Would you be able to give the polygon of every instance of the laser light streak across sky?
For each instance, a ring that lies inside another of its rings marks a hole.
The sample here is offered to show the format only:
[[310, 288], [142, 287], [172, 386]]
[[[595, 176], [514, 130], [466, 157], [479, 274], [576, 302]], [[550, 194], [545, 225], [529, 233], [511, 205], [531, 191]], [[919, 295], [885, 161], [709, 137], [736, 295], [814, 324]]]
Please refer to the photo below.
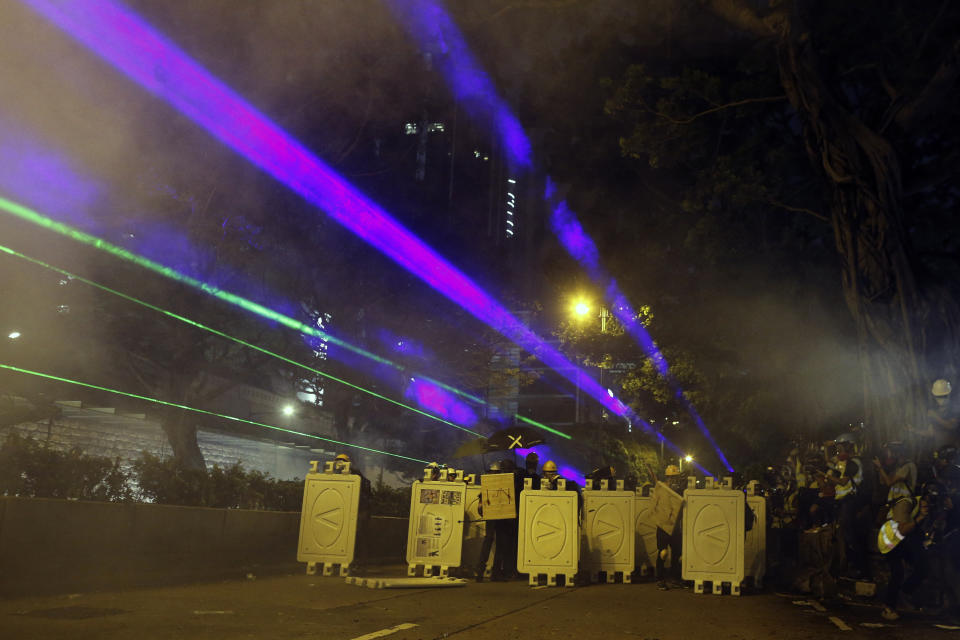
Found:
[[[515, 167], [520, 170], [530, 169], [530, 143], [521, 124], [497, 93], [495, 86], [471, 53], [461, 32], [438, 0], [385, 0], [393, 13], [423, 49], [437, 53], [435, 63], [457, 99], [463, 102], [470, 116], [481, 122], [491, 121], [496, 136], [504, 145]], [[610, 303], [612, 312], [651, 360], [659, 374], [667, 380], [679, 402], [685, 407], [728, 471], [733, 469], [701, 418], [670, 373], [665, 359], [617, 283], [600, 265], [598, 249], [565, 201], [555, 197], [555, 188], [548, 177], [545, 197], [551, 209], [551, 227], [565, 249], [586, 269], [592, 280], [604, 288], [605, 297]], [[526, 154], [517, 154], [517, 149], [526, 149]]]
[[329, 438], [276, 426], [269, 424], [193, 407], [133, 393], [123, 391], [36, 371], [0, 363], [0, 368], [12, 372], [101, 391], [159, 405], [176, 408], [208, 416], [251, 425], [263, 428], [287, 433], [365, 451], [372, 453], [394, 457], [418, 463], [429, 464], [429, 461]]
[[[162, 98], [223, 142], [286, 185], [412, 273], [576, 384], [578, 368], [539, 338], [471, 280], [341, 178], [327, 166], [131, 12], [108, 0], [60, 2], [49, 0], [23, 0], [27, 4], [152, 93]], [[580, 388], [610, 410], [650, 430], [647, 424], [620, 401], [607, 396], [606, 390], [588, 376], [581, 376]], [[671, 451], [683, 453], [670, 442]]]
[[[327, 340], [354, 354], [399, 371], [405, 371], [402, 366], [337, 338], [312, 326], [245, 298], [182, 273], [173, 268], [144, 257], [97, 237], [45, 216], [23, 205], [0, 196], [0, 210], [22, 220], [62, 235], [170, 279], [197, 289], [244, 310], [299, 332], [304, 335]], [[428, 413], [432, 408], [427, 406], [422, 411], [357, 386], [234, 337], [89, 280], [74, 276], [86, 283], [189, 324], [339, 382], [444, 423], [476, 436], [480, 434], [448, 420]], [[421, 374], [416, 375], [422, 386], [429, 385], [480, 404], [488, 405], [483, 399], [442, 382]], [[514, 415], [516, 419], [566, 439], [572, 438], [568, 434], [520, 415]], [[0, 245], [1, 251], [68, 275], [73, 275], [11, 249]], [[434, 392], [424, 394], [428, 399], [440, 394]], [[444, 402], [449, 406], [450, 400]]]
[[320, 376], [392, 404], [476, 436], [481, 436], [476, 432], [465, 428], [455, 423], [431, 414], [345, 380], [278, 354], [195, 321], [83, 277], [59, 268], [0, 244], [0, 253], [5, 253], [42, 267], [147, 308], [174, 319], [243, 346], [260, 352]]

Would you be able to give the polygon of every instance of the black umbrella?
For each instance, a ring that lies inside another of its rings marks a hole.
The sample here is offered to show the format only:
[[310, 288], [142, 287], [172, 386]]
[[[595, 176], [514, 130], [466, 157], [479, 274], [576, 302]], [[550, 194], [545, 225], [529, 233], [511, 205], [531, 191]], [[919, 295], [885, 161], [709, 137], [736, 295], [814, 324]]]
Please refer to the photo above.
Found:
[[542, 444], [546, 441], [541, 431], [528, 427], [509, 427], [511, 428], [502, 429], [492, 434], [485, 442], [485, 451], [489, 452], [500, 451], [512, 451], [516, 449], [526, 449], [537, 445]]
[[461, 444], [452, 455], [452, 458], [457, 459], [476, 455], [480, 455], [487, 452], [487, 438], [479, 437], [477, 438], [473, 438]]

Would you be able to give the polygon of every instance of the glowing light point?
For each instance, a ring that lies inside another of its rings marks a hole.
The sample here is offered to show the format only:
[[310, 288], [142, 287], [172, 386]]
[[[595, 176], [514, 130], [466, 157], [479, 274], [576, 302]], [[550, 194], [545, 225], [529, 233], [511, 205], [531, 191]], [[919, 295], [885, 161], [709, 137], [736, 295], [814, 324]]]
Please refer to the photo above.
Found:
[[288, 417], [294, 415], [295, 409], [293, 405], [289, 404], [283, 406], [282, 411], [283, 415]]
[[20, 338], [22, 334], [18, 331], [12, 331], [12, 332], [8, 334], [8, 338], [12, 340], [14, 340]]
[[574, 306], [574, 310], [577, 315], [582, 317], [587, 315], [590, 311], [590, 307], [587, 303], [582, 301], [578, 301]]
[[614, 392], [610, 389], [608, 387], [607, 392], [608, 396], [612, 398], [614, 398], [615, 397]]

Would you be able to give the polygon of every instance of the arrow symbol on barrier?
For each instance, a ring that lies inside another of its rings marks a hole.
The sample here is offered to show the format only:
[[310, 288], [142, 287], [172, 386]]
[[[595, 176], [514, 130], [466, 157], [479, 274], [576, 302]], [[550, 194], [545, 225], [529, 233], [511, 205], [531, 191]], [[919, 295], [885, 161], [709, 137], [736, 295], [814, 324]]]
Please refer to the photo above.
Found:
[[[537, 526], [544, 532], [536, 536], [537, 541], [541, 541], [552, 536], [559, 534], [561, 530], [561, 528], [542, 520], [537, 522]], [[548, 531], [544, 531], [544, 528], [550, 529]]]
[[[336, 508], [319, 513], [314, 516], [315, 521], [319, 523], [335, 529], [340, 527], [340, 517], [341, 508]], [[332, 513], [334, 517], [329, 517]]]
[[[720, 543], [725, 543], [727, 536], [725, 535], [726, 531], [726, 523], [721, 523], [702, 529], [699, 534]], [[720, 535], [717, 535], [719, 529], [723, 531], [719, 531]]]
[[[598, 520], [598, 527], [596, 527], [602, 531], [598, 535], [598, 537], [603, 538], [620, 533], [620, 528], [618, 525], [607, 522], [606, 521]], [[606, 530], [602, 530], [605, 526]]]

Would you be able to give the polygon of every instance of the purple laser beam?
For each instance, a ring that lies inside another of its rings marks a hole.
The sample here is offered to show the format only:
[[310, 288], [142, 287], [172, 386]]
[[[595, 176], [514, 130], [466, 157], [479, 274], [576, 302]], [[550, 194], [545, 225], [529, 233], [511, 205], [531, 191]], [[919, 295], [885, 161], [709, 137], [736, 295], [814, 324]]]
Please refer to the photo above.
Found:
[[[311, 202], [360, 237], [482, 321], [520, 345], [576, 385], [575, 366], [561, 354], [547, 345], [472, 281], [340, 177], [326, 165], [131, 12], [107, 0], [91, 1], [24, 0], [25, 3], [146, 89], [166, 101], [231, 148]], [[608, 396], [603, 388], [589, 376], [581, 376], [580, 388], [614, 413], [623, 416], [653, 432], [649, 425], [622, 403]], [[682, 455], [681, 450], [664, 439], [672, 451]]]
[[[436, 64], [454, 94], [473, 118], [481, 122], [491, 119], [498, 137], [504, 144], [512, 161], [520, 169], [530, 169], [530, 143], [521, 124], [498, 94], [492, 82], [471, 53], [462, 34], [438, 0], [385, 0], [386, 4], [422, 48], [437, 52]], [[605, 287], [606, 299], [611, 300], [614, 314], [623, 324], [627, 332], [636, 340], [662, 376], [666, 378], [679, 401], [683, 404], [726, 468], [732, 472], [731, 466], [704, 423], [669, 372], [667, 362], [614, 280], [600, 267], [598, 249], [564, 201], [555, 202], [551, 223], [553, 230], [569, 253], [583, 265], [595, 282], [607, 283]], [[553, 186], [548, 177], [546, 199], [555, 200]], [[523, 150], [522, 158], [518, 158], [517, 149]]]
[[433, 63], [443, 76], [462, 107], [474, 120], [491, 122], [504, 146], [513, 165], [520, 169], [532, 168], [531, 145], [518, 119], [513, 115], [505, 102], [498, 96], [492, 81], [473, 56], [462, 35], [446, 11], [437, 0], [384, 0], [386, 4], [396, 17], [420, 43], [430, 43]]

